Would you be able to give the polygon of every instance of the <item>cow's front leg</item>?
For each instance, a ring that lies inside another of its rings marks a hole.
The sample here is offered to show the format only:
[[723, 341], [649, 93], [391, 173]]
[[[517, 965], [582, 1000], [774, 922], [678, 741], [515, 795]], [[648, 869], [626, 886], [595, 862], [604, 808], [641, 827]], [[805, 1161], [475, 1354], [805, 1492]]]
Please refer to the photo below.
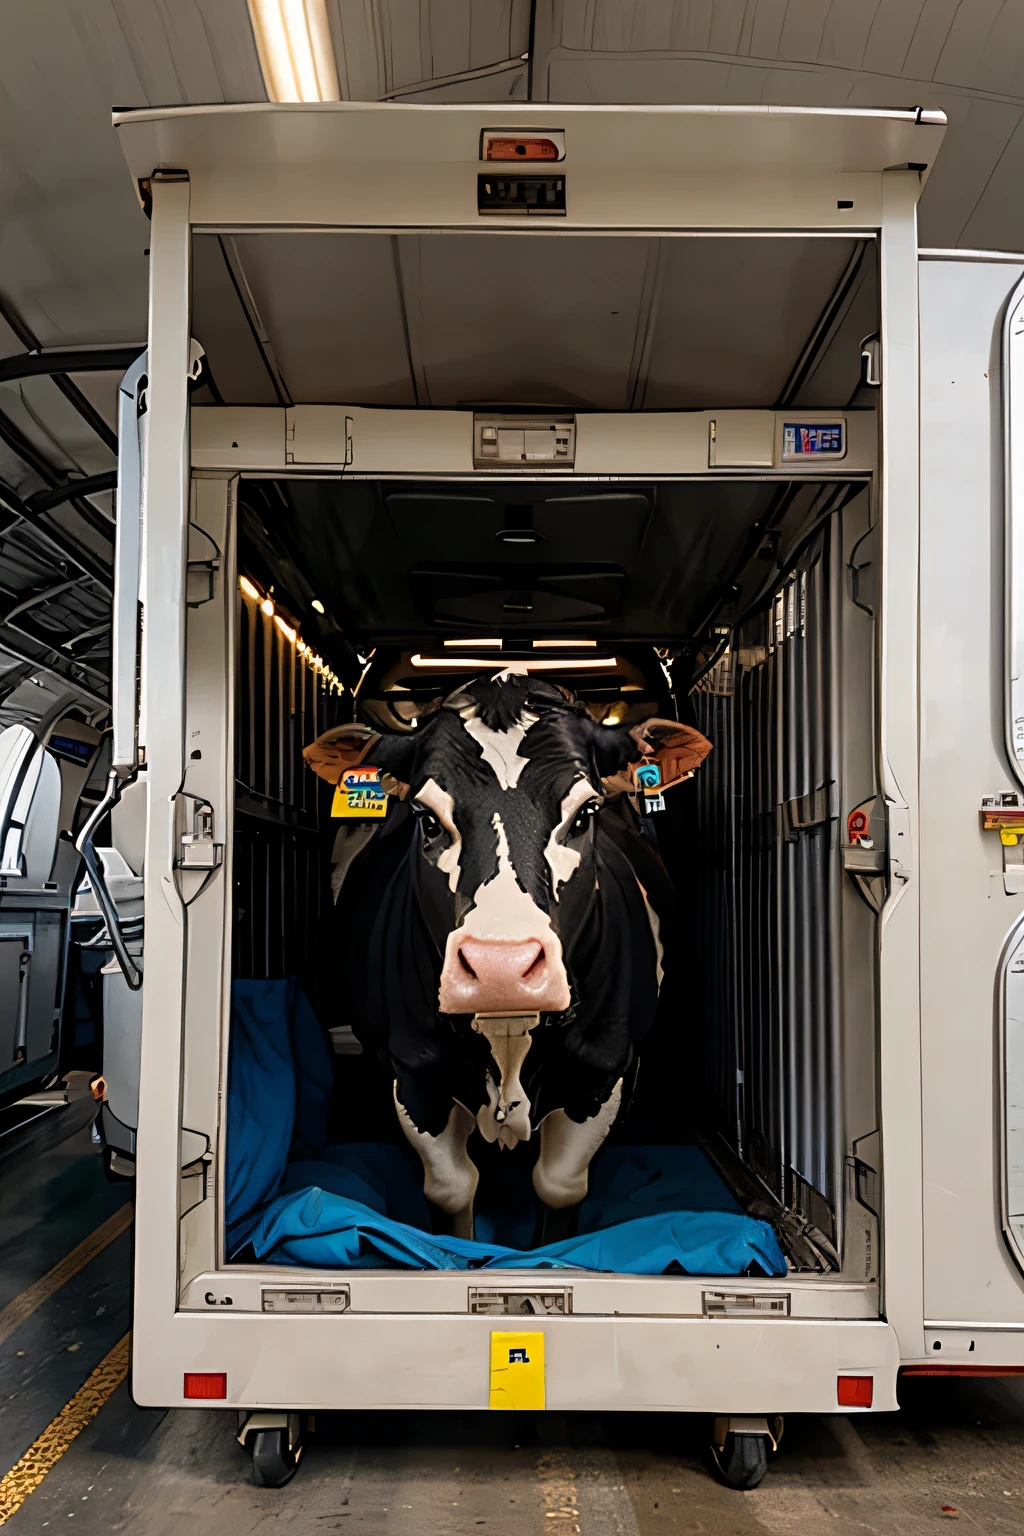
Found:
[[618, 1114], [622, 1093], [622, 1079], [618, 1079], [607, 1101], [596, 1115], [580, 1123], [571, 1120], [563, 1109], [555, 1110], [545, 1118], [540, 1129], [540, 1152], [533, 1171], [533, 1186], [542, 1206], [537, 1232], [538, 1244], [546, 1244], [575, 1234], [579, 1205], [587, 1194], [590, 1162], [606, 1138]]
[[424, 1166], [424, 1194], [437, 1215], [435, 1231], [455, 1237], [473, 1239], [473, 1203], [479, 1179], [479, 1171], [469, 1157], [466, 1148], [467, 1141], [475, 1126], [475, 1119], [461, 1104], [454, 1103], [445, 1129], [436, 1137], [419, 1131], [399, 1099], [396, 1081], [394, 1085], [395, 1105], [403, 1131]]

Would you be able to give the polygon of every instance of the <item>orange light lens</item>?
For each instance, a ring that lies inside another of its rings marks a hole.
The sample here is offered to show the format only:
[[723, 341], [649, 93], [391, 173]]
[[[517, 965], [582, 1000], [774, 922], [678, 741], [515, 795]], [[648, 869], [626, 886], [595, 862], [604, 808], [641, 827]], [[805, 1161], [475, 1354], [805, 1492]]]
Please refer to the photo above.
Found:
[[489, 161], [513, 161], [517, 160], [540, 161], [556, 161], [558, 157], [558, 146], [549, 138], [511, 138], [494, 138], [487, 140], [484, 158]]
[[183, 1396], [188, 1399], [222, 1400], [227, 1398], [227, 1373], [207, 1373], [185, 1372]]
[[840, 1375], [837, 1379], [837, 1393], [838, 1405], [844, 1407], [871, 1408], [873, 1400], [873, 1376], [848, 1376]]

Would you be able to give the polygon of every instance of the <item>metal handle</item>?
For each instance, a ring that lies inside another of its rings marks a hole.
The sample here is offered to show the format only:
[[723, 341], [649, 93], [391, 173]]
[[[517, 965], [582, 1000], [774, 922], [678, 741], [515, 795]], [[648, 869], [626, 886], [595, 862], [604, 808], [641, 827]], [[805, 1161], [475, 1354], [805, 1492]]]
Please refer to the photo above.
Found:
[[143, 488], [140, 419], [146, 408], [145, 393], [148, 386], [148, 352], [143, 352], [123, 375], [118, 391], [118, 485], [116, 503], [115, 579], [112, 630], [112, 765], [122, 777], [133, 775], [138, 765], [138, 737], [139, 612], [143, 507], [142, 502]]
[[142, 970], [136, 965], [129, 953], [125, 943], [116, 906], [107, 886], [101, 860], [97, 857], [92, 840], [95, 829], [103, 818], [118, 801], [126, 781], [119, 774], [116, 768], [111, 768], [108, 774], [106, 793], [79, 833], [75, 845], [82, 857], [98, 904], [107, 926], [111, 945], [119, 966], [130, 989], [136, 991], [141, 990], [143, 979]]

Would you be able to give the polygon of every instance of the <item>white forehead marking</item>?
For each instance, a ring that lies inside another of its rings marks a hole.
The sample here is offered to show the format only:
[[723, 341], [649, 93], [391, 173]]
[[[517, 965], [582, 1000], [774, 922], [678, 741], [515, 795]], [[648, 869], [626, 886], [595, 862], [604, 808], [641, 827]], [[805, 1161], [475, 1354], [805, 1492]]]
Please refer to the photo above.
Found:
[[518, 883], [512, 863], [508, 838], [499, 813], [495, 813], [491, 819], [497, 841], [498, 871], [494, 877], [480, 886], [475, 893], [474, 904], [457, 931], [482, 939], [516, 940], [539, 939], [551, 955], [561, 952], [547, 915], [539, 908], [534, 900]]
[[452, 892], [456, 892], [459, 878], [462, 841], [454, 820], [454, 798], [433, 780], [429, 779], [422, 787], [416, 796], [416, 800], [435, 813], [452, 840], [450, 844], [437, 858], [437, 867], [448, 876], [449, 885]]
[[523, 769], [527, 766], [529, 759], [518, 754], [518, 750], [530, 725], [534, 723], [537, 717], [529, 714], [524, 714], [521, 721], [502, 731], [493, 730], [477, 718], [464, 719], [463, 723], [466, 731], [480, 745], [483, 758], [493, 770], [502, 789], [516, 788]]
[[559, 900], [559, 886], [569, 880], [581, 862], [581, 853], [562, 844], [561, 838], [582, 805], [589, 800], [598, 800], [593, 787], [587, 779], [583, 778], [576, 781], [563, 798], [560, 809], [560, 820], [551, 833], [544, 851], [544, 856], [552, 872], [552, 886], [555, 899]]

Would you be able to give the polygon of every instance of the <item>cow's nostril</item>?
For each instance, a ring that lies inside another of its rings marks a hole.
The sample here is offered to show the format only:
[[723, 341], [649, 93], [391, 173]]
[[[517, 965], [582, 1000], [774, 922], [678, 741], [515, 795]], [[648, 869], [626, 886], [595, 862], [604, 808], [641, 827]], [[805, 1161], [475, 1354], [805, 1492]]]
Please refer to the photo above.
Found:
[[522, 974], [524, 980], [537, 977], [543, 968], [545, 960], [545, 952], [543, 947], [539, 947], [538, 952]]
[[475, 980], [478, 979], [477, 974], [473, 969], [467, 960], [463, 950], [460, 948], [457, 953], [459, 962], [464, 973]]

